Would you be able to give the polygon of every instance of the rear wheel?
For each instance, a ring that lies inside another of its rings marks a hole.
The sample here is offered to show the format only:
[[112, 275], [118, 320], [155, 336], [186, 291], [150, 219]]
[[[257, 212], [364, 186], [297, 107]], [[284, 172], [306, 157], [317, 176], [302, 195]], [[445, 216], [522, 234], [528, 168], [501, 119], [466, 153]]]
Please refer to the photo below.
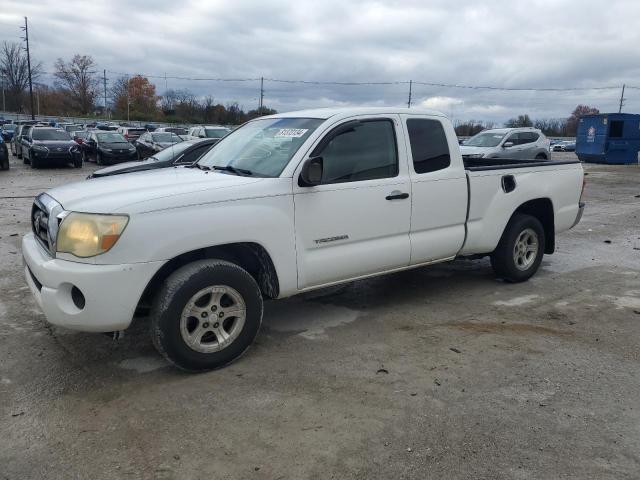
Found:
[[535, 159], [540, 160], [547, 160], [547, 156], [546, 155], [541, 153], [542, 154], [538, 154], [535, 158]]
[[491, 256], [491, 265], [498, 276], [509, 282], [520, 282], [528, 280], [538, 270], [544, 254], [545, 246], [544, 228], [538, 219], [532, 216], [523, 214], [515, 214], [509, 222], [495, 250]]
[[263, 308], [262, 297], [258, 285], [249, 273], [235, 264], [221, 260], [200, 260], [184, 266], [169, 276], [156, 296], [151, 314], [151, 332], [153, 343], [162, 355], [181, 369], [189, 371], [203, 371], [222, 367], [241, 356], [252, 343], [261, 325]]
[[73, 163], [74, 167], [77, 168], [82, 168], [84, 163], [84, 155], [82, 155], [82, 156], [74, 158]]

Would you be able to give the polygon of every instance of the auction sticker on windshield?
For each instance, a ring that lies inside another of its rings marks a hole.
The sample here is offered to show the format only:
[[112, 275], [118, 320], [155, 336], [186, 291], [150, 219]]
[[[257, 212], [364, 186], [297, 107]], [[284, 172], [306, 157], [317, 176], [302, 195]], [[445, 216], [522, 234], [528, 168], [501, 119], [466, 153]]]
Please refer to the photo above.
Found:
[[275, 137], [279, 137], [298, 138], [303, 136], [308, 130], [309, 129], [281, 129], [273, 136]]

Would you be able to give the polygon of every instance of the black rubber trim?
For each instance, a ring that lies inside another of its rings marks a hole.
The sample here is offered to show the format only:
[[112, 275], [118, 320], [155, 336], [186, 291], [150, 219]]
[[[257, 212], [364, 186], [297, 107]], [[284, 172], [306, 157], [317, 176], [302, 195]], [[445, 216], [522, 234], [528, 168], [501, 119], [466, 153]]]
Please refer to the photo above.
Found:
[[[511, 160], [507, 159], [505, 163], [502, 159], [493, 162], [492, 159], [480, 160], [482, 159], [468, 159], [463, 161], [466, 170], [471, 171], [483, 171], [509, 169], [514, 169], [535, 167], [554, 166], [574, 164], [580, 164], [580, 160], [562, 161], [546, 161], [524, 160]], [[468, 164], [473, 163], [481, 163], [485, 162], [488, 164], [472, 166]]]

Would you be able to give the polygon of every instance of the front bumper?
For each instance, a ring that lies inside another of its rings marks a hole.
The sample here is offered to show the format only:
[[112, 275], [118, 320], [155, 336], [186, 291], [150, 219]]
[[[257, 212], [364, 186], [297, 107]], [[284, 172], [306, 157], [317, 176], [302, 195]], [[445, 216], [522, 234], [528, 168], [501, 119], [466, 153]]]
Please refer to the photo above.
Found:
[[104, 161], [108, 163], [117, 163], [135, 160], [137, 160], [137, 151], [135, 150], [132, 152], [127, 150], [126, 152], [111, 152], [101, 151]]
[[[126, 329], [130, 324], [141, 296], [148, 283], [164, 262], [156, 262], [113, 265], [87, 264], [52, 258], [37, 241], [32, 232], [23, 237], [22, 246], [27, 283], [37, 302], [50, 323], [75, 330], [91, 332], [108, 332]], [[78, 294], [74, 287], [81, 292], [84, 302], [77, 302]]]
[[578, 212], [574, 221], [574, 222], [570, 228], [572, 228], [579, 223], [583, 215], [586, 204], [587, 203], [581, 202], [580, 201]]

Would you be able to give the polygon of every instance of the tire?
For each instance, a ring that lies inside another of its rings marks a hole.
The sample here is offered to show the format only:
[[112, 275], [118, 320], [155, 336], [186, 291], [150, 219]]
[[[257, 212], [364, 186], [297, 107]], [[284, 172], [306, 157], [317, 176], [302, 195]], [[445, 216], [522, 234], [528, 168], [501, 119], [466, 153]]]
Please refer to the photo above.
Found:
[[546, 155], [541, 153], [542, 154], [538, 154], [535, 158], [537, 160], [547, 160], [547, 156]]
[[75, 158], [73, 162], [74, 169], [75, 168], [82, 168], [84, 164], [84, 161], [83, 157], [79, 157], [81, 158]]
[[99, 165], [103, 165], [102, 155], [98, 152], [96, 152], [96, 164]]
[[[156, 349], [169, 361], [181, 369], [192, 372], [204, 371], [223, 367], [240, 357], [254, 341], [262, 322], [263, 304], [260, 289], [251, 275], [239, 266], [223, 260], [212, 259], [196, 261], [180, 268], [166, 279], [154, 300], [151, 312], [151, 336]], [[224, 315], [223, 309], [235, 306], [238, 312], [244, 311], [244, 323], [241, 315], [225, 317], [220, 321], [211, 314]], [[228, 345], [220, 346], [217, 333], [222, 329], [228, 336]], [[188, 315], [187, 310], [190, 303], [197, 316]], [[206, 289], [214, 289], [218, 300]]]
[[8, 150], [5, 150], [5, 155], [1, 163], [0, 164], [0, 170], [9, 170], [10, 168], [9, 158], [8, 154]]
[[[491, 264], [497, 276], [509, 282], [514, 283], [526, 281], [538, 270], [544, 254], [545, 246], [544, 228], [538, 219], [532, 216], [524, 214], [515, 214], [509, 221], [497, 246], [491, 256]], [[527, 247], [536, 249], [527, 251]]]
[[[30, 163], [32, 169], [36, 169], [39, 168], [40, 164], [39, 163], [36, 159], [30, 159], [28, 163]], [[25, 163], [27, 163], [27, 160], [25, 158]]]

